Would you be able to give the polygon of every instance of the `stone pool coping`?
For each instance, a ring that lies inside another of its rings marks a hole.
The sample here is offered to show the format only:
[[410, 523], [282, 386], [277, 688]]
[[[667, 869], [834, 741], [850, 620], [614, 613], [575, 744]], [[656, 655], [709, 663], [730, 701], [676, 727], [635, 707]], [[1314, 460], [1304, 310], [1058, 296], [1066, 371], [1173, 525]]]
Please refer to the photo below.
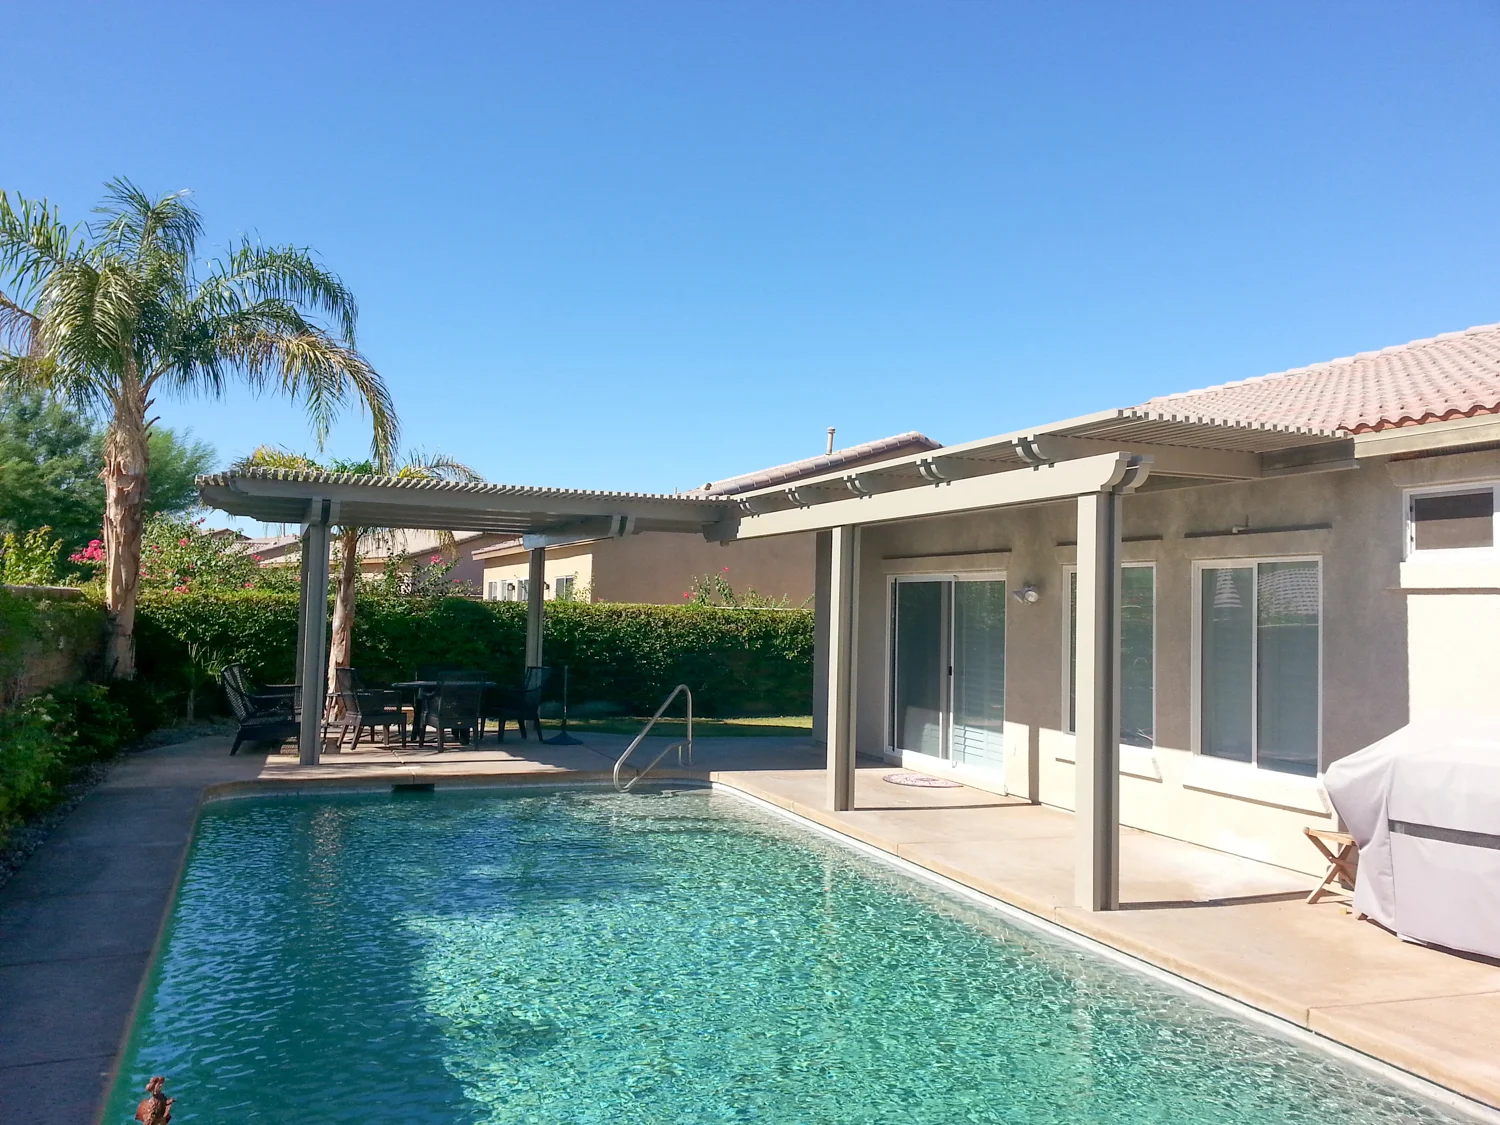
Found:
[[[1292, 894], [1249, 894], [1240, 898], [1131, 902], [1136, 908], [1099, 916], [1071, 908], [1071, 816], [973, 790], [926, 790], [880, 785], [888, 766], [858, 771], [856, 811], [836, 814], [819, 807], [824, 777], [804, 740], [736, 738], [717, 758], [731, 769], [663, 770], [663, 777], [724, 786], [1042, 920], [1466, 1098], [1491, 1120], [1500, 1101], [1500, 1063], [1492, 1029], [1500, 1018], [1500, 968], [1413, 946], [1341, 914], [1335, 906], [1304, 907]], [[99, 1119], [160, 942], [202, 808], [207, 802], [263, 795], [371, 791], [415, 783], [457, 788], [607, 782], [614, 740], [591, 736], [601, 751], [517, 746], [427, 760], [386, 753], [346, 755], [314, 770], [296, 766], [294, 759], [226, 755], [227, 742], [213, 737], [131, 756], [91, 793], [0, 893], [0, 1080], [32, 1091], [39, 1125], [93, 1125]], [[1308, 980], [1364, 963], [1393, 971], [1406, 985], [1393, 994], [1355, 1004], [1309, 987]], [[1258, 867], [1244, 890], [1303, 878], [1148, 834], [1128, 832], [1125, 859], [1155, 847], [1205, 853], [1212, 863]], [[1005, 842], [1026, 843], [1026, 861], [1061, 857], [1061, 864], [1025, 866]]]

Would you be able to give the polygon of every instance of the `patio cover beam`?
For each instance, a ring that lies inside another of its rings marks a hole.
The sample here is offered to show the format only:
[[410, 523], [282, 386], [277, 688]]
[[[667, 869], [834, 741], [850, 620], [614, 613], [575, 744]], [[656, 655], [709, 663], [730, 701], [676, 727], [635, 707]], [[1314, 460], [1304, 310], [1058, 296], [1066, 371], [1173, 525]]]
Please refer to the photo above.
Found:
[[1127, 452], [1114, 452], [896, 491], [868, 495], [801, 508], [741, 516], [729, 539], [741, 540], [850, 526], [896, 522], [934, 516], [1066, 499], [1115, 487], [1133, 465], [1151, 462]]

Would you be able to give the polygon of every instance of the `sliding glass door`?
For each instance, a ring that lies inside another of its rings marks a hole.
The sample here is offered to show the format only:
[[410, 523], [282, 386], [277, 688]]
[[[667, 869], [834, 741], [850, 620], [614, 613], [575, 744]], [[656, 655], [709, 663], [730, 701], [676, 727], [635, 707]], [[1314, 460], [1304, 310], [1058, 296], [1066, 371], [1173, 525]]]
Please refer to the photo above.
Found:
[[891, 738], [895, 750], [913, 751], [963, 764], [996, 768], [1003, 766], [1004, 685], [1006, 584], [999, 578], [923, 577], [895, 581], [892, 602], [892, 647]]
[[895, 748], [943, 757], [943, 719], [946, 691], [947, 610], [950, 583], [935, 581], [897, 581], [895, 588], [895, 623], [893, 717], [892, 730]]

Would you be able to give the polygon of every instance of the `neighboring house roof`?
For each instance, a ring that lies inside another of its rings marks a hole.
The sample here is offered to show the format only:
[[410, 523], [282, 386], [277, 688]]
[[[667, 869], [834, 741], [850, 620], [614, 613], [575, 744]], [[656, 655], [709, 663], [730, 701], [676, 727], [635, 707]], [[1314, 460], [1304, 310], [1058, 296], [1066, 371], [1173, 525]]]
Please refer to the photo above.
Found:
[[1277, 373], [1149, 400], [1144, 407], [1163, 412], [1247, 424], [1269, 423], [1359, 433], [1500, 412], [1500, 324], [1491, 324]]
[[706, 484], [703, 488], [690, 490], [685, 496], [727, 496], [798, 480], [817, 474], [863, 462], [941, 448], [941, 444], [916, 431], [910, 431], [813, 457]]
[[300, 535], [286, 535], [239, 538], [233, 545], [240, 552], [254, 556], [260, 556], [262, 560], [279, 558], [290, 550], [298, 548], [300, 544]]
[[[365, 562], [380, 562], [392, 556], [407, 558], [418, 555], [427, 555], [441, 549], [443, 536], [441, 532], [421, 529], [394, 529], [377, 534], [367, 534], [360, 540], [359, 553]], [[456, 546], [461, 549], [471, 541], [485, 536], [490, 533], [475, 531], [460, 531], [451, 533]]]

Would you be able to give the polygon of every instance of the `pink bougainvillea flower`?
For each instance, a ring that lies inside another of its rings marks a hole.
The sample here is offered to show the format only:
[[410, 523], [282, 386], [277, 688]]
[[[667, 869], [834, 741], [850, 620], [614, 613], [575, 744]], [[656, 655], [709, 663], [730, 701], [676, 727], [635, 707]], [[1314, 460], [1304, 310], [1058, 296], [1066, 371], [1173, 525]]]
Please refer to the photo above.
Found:
[[180, 546], [185, 546], [189, 545], [190, 541], [188, 538], [185, 537], [178, 540]]
[[255, 585], [254, 582], [248, 582], [248, 581], [244, 583], [244, 588], [249, 589], [253, 589]]
[[726, 566], [722, 568], [722, 572], [727, 573], [727, 571], [728, 573], [730, 568]]
[[189, 586], [185, 584], [181, 584], [173, 587], [173, 592], [181, 593], [185, 593], [189, 591]]
[[430, 563], [435, 564], [439, 562], [441, 557], [439, 554], [433, 554], [430, 559]]
[[251, 556], [253, 562], [259, 563], [263, 561], [263, 555], [255, 554]]

